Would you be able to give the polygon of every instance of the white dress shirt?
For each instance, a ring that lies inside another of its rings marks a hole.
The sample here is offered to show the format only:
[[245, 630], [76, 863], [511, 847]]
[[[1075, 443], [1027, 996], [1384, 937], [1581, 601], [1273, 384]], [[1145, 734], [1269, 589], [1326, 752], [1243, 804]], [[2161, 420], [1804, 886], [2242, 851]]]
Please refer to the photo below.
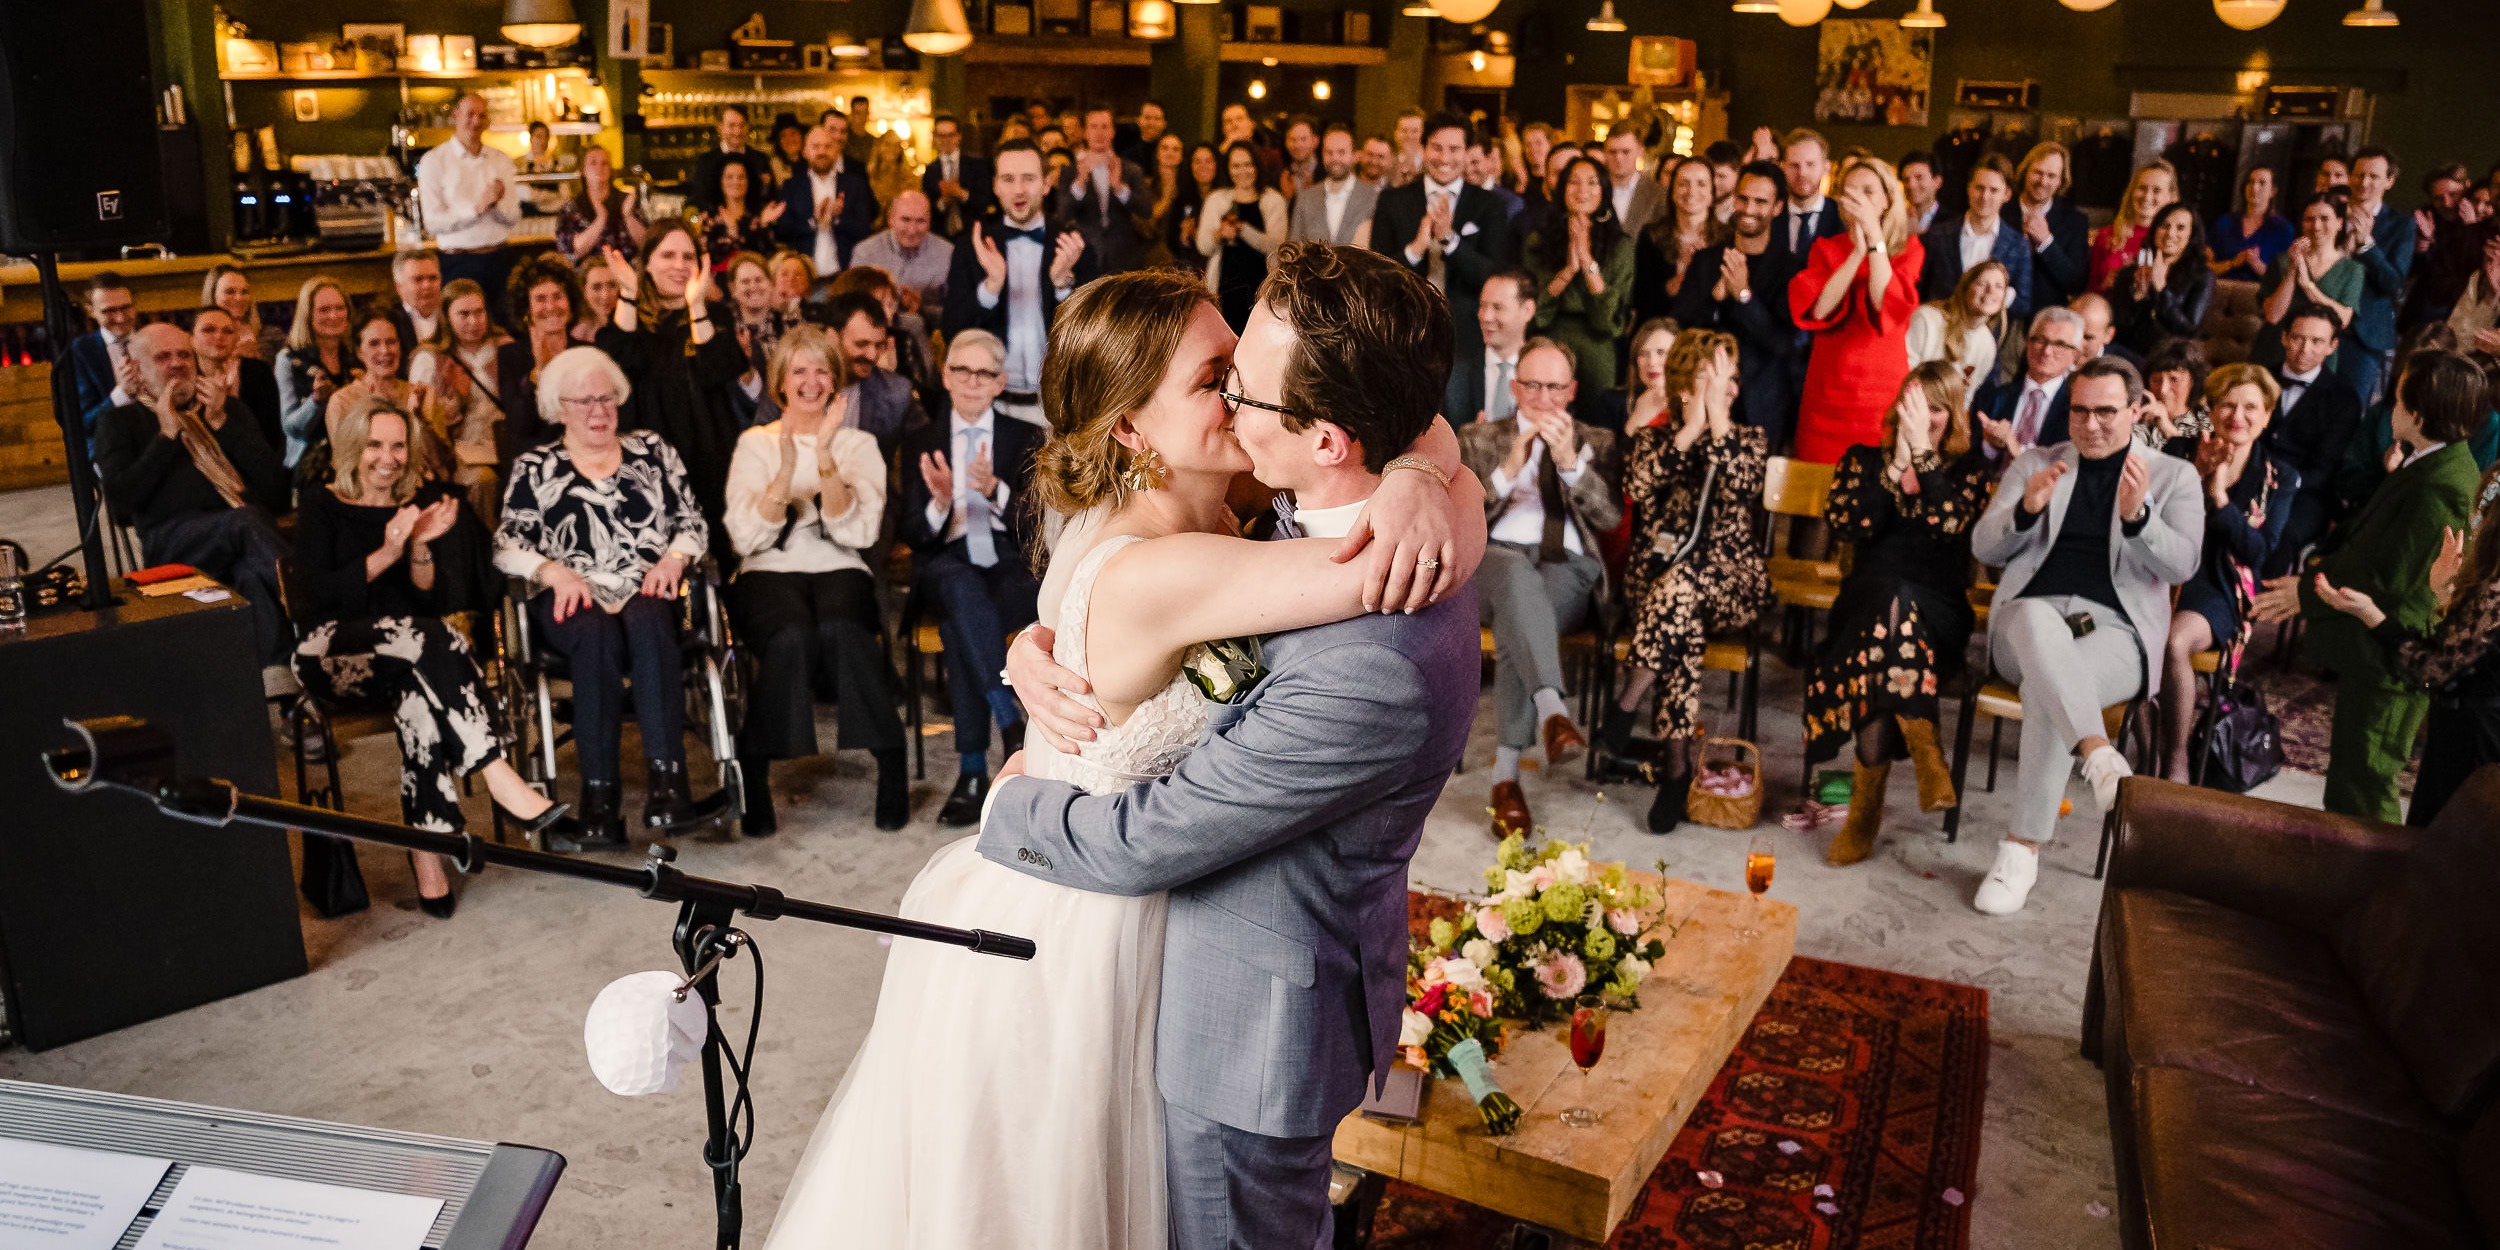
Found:
[[[507, 153], [481, 142], [478, 151], [471, 154], [456, 138], [429, 151], [418, 163], [417, 174], [424, 223], [436, 246], [448, 250], [470, 250], [503, 246], [520, 217], [522, 191], [515, 163]], [[477, 207], [491, 184], [502, 183], [501, 197], [482, 213]]]
[[[995, 409], [985, 409], [976, 421], [966, 422], [959, 413], [950, 414], [951, 437], [948, 459], [953, 481], [953, 495], [944, 501], [933, 497], [926, 508], [926, 519], [931, 532], [941, 532], [949, 543], [964, 537], [968, 509], [965, 504], [971, 494], [969, 467], [975, 458], [967, 432], [978, 428], [995, 467], [997, 449]], [[1012, 491], [1007, 481], [1000, 477], [989, 496], [991, 508], [990, 522], [993, 533], [1005, 533], [1004, 519]]]
[[1346, 178], [1326, 181], [1322, 185], [1325, 223], [1328, 237], [1332, 241], [1341, 236], [1340, 226], [1356, 180], [1350, 175]]
[[[1437, 197], [1447, 195], [1453, 215], [1462, 188], [1466, 185], [1462, 179], [1443, 183], [1434, 181], [1427, 177], [1422, 180], [1427, 214]], [[1441, 243], [1439, 249], [1444, 256], [1454, 251], [1461, 235], [1454, 217], [1449, 235]], [[1411, 264], [1423, 264], [1426, 257], [1414, 249], [1410, 244], [1405, 247], [1406, 260]]]
[[417, 343], [422, 343], [435, 337], [441, 319], [441, 310], [438, 303], [436, 312], [431, 315], [421, 314], [406, 305], [401, 306], [409, 319], [412, 333]]
[[126, 391], [120, 380], [120, 367], [128, 351], [128, 335], [117, 337], [99, 328], [98, 333], [106, 348], [115, 384], [109, 398], [111, 404], [117, 407], [131, 404], [135, 400]]
[[[832, 275], [841, 269], [838, 245], [833, 231], [839, 216], [839, 208], [814, 231], [813, 262], [816, 274], [820, 278]], [[840, 193], [838, 179], [842, 164], [838, 157], [832, 170], [820, 174], [809, 168], [811, 187], [811, 207], [825, 204], [836, 199]]]
[[1800, 203], [1792, 199], [1788, 205], [1790, 216], [1788, 224], [1790, 251], [1801, 256], [1810, 249], [1815, 239], [1821, 215], [1829, 209], [1827, 196], [1818, 195], [1811, 201]]
[[1962, 269], [1966, 273], [1992, 258], [1998, 223], [1995, 218], [1990, 219], [1988, 233], [1976, 234], [1967, 213], [1961, 222], [1959, 238]]
[[780, 472], [782, 422], [777, 421], [741, 432], [727, 474], [724, 524], [733, 547], [741, 555], [739, 577], [749, 572], [813, 573], [868, 568], [860, 552], [875, 544], [883, 520], [887, 477], [875, 437], [849, 425], [831, 431], [831, 455], [835, 470], [852, 494], [848, 508], [837, 516], [824, 516], [817, 491], [820, 436], [807, 434], [793, 439], [797, 460], [790, 483], [793, 496], [805, 494], [789, 508], [796, 521], [785, 540], [782, 535], [786, 520], [762, 516], [757, 503]]
[[[1037, 389], [1048, 329], [1042, 302], [1042, 284], [1045, 274], [1046, 253], [1042, 244], [1022, 236], [1008, 239], [1003, 248], [1009, 274], [1004, 294], [992, 292], [985, 282], [976, 289], [977, 300], [984, 310], [996, 308], [1003, 297], [1007, 302], [1006, 358], [1003, 363], [1006, 391], [1013, 393], [1031, 393]], [[1044, 219], [1039, 215], [1025, 222], [1004, 222], [1007, 228], [1016, 230], [1041, 229]], [[1071, 291], [1064, 288], [1057, 293], [1063, 300]]]
[[1515, 398], [1511, 393], [1508, 381], [1515, 376], [1519, 353], [1515, 351], [1505, 358], [1489, 345], [1483, 352], [1483, 396], [1482, 415], [1487, 419], [1499, 419], [1516, 414]]
[[2447, 441], [2437, 441], [2412, 448], [2400, 461], [2398, 467], [2402, 468], [2410, 465], [2428, 455], [2449, 445]]
[[2280, 393], [2277, 415], [2288, 414], [2296, 405], [2305, 392], [2321, 378], [2324, 368], [2322, 364], [2304, 374], [2294, 374], [2286, 370], [2280, 375]]
[[1328, 508], [1296, 508], [1293, 516], [1304, 537], [1319, 538], [1341, 538], [1351, 532], [1363, 509], [1370, 502], [1368, 498]]
[[1629, 221], [1629, 214], [1633, 196], [1641, 176], [1637, 174], [1611, 190], [1612, 205], [1615, 217], [1618, 223]]
[[[1542, 545], [1545, 522], [1543, 503], [1537, 481], [1545, 449], [1542, 439], [1531, 442], [1517, 479], [1508, 478], [1497, 465], [1488, 484], [1493, 494], [1508, 496], [1510, 501], [1488, 536], [1493, 541], [1533, 547]], [[1566, 490], [1573, 488], [1589, 468], [1584, 447], [1571, 470], [1558, 470], [1559, 484]], [[1576, 526], [1567, 519], [1563, 529], [1564, 548], [1572, 554], [1583, 554]]]

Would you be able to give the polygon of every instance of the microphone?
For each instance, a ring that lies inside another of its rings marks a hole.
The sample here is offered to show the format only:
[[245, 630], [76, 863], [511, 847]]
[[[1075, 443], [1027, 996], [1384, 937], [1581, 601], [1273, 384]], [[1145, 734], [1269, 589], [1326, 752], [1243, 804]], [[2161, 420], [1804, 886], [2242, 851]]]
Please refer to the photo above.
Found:
[[648, 970], [613, 980], [598, 993], [585, 1019], [584, 1042], [591, 1069], [601, 1084], [617, 1095], [636, 1096], [672, 1092], [678, 1087], [680, 1068], [698, 1057], [709, 1027], [703, 1003], [681, 989], [689, 983], [680, 973]]

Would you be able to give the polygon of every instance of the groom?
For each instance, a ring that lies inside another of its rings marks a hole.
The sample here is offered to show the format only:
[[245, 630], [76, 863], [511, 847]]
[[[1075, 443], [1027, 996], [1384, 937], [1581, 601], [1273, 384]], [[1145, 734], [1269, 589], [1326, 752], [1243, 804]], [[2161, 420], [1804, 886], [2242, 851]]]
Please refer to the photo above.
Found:
[[[1390, 1064], [1405, 1003], [1408, 865], [1428, 814], [1460, 756], [1479, 691], [1477, 606], [1471, 585], [1412, 615], [1373, 615], [1265, 639], [1267, 674], [1240, 703], [1214, 709], [1210, 734], [1170, 776], [1122, 793], [1088, 796], [1065, 784], [1012, 774], [998, 786], [979, 846], [990, 861], [1074, 888], [1125, 896], [1170, 891], [1156, 1064], [1165, 1104], [1173, 1250], [1305, 1250], [1331, 1242], [1328, 1185], [1332, 1132]], [[1300, 505], [1288, 525], [1311, 537], [1342, 537], [1380, 484], [1392, 458], [1434, 426], [1452, 349], [1442, 296], [1394, 261], [1360, 250], [1290, 242], [1277, 252], [1236, 354], [1234, 428], [1262, 483], [1293, 492]], [[1028, 638], [1010, 651], [1010, 677], [1044, 703], [1082, 682]]]

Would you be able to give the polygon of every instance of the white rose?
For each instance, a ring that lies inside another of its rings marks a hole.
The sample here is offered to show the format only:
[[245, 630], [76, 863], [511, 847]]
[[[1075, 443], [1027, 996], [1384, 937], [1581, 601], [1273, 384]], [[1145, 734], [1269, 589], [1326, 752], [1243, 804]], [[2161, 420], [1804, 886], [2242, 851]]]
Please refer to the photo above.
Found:
[[1422, 1045], [1430, 1037], [1434, 1023], [1427, 1017], [1411, 1009], [1403, 1012], [1401, 1032], [1398, 1045], [1402, 1047]]
[[1503, 894], [1503, 901], [1516, 897], [1531, 896], [1542, 888], [1533, 879], [1530, 874], [1514, 870], [1506, 870], [1505, 887]]
[[1482, 987], [1484, 980], [1478, 966], [1471, 959], [1462, 957], [1442, 960], [1441, 969], [1443, 977], [1453, 986], [1461, 990], [1470, 991]]
[[1617, 974], [1624, 976], [1630, 983], [1637, 984], [1647, 976], [1651, 969], [1651, 965], [1635, 956], [1626, 954], [1617, 961]]
[[1477, 970], [1491, 965], [1496, 959], [1496, 949], [1490, 941], [1480, 937], [1471, 939], [1462, 946], [1462, 956]]
[[1566, 849], [1552, 861], [1552, 868], [1556, 880], [1563, 883], [1580, 884], [1587, 881], [1589, 873], [1589, 862], [1578, 849]]

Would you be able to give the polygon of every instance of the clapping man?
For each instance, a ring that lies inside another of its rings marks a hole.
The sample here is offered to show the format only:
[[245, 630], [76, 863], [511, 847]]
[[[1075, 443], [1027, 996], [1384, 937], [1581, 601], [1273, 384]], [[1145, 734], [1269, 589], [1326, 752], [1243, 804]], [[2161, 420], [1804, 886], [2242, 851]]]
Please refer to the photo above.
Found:
[[2001, 210], [2005, 223], [2017, 229], [2032, 250], [2029, 308], [2037, 310], [2063, 306], [2084, 292], [2089, 274], [2089, 219], [2064, 197], [2070, 181], [2071, 157], [2063, 144], [2044, 142], [2035, 145], [2015, 168], [2015, 198]]
[[1143, 264], [1145, 239], [1151, 235], [1151, 227], [1140, 219], [1138, 209], [1150, 209], [1153, 189], [1141, 167], [1113, 151], [1116, 117], [1109, 104], [1095, 103], [1083, 115], [1082, 138], [1056, 189], [1061, 207], [1061, 225], [1079, 232], [1102, 275], [1126, 272]]
[[932, 230], [950, 242], [959, 241], [970, 224], [979, 218], [990, 202], [991, 166], [986, 159], [963, 152], [961, 124], [953, 115], [939, 114], [931, 121], [931, 140], [935, 155], [921, 174], [921, 187], [932, 208]]
[[972, 227], [965, 243], [957, 246], [948, 283], [944, 328], [949, 339], [967, 329], [983, 329], [1002, 340], [1003, 391], [992, 404], [1005, 414], [1047, 429], [1037, 393], [1049, 329], [1058, 305], [1097, 270], [1083, 237], [1074, 231], [1050, 232], [1044, 218], [1045, 183], [1041, 152], [1028, 140], [1002, 142], [995, 159], [994, 208]]
[[1631, 127], [1623, 126], [1611, 133], [1603, 147], [1603, 160], [1611, 187], [1611, 202], [1617, 221], [1627, 235], [1637, 236], [1666, 208], [1666, 192], [1655, 177], [1642, 171], [1642, 158], [1647, 154], [1639, 137]]
[[[2345, 505], [2357, 508], [2367, 497], [2338, 499], [2335, 479], [2345, 471], [2349, 449], [2362, 423], [2364, 404], [2352, 384], [2326, 366], [2340, 342], [2338, 320], [2326, 310], [2309, 305], [2291, 315], [2280, 338], [2285, 359], [2275, 374], [2279, 389], [2278, 408], [2263, 437], [2266, 447], [2287, 461], [2299, 473], [2299, 489], [2289, 502], [2290, 516], [2262, 572], [2269, 579], [2298, 570], [2304, 550], [2324, 539]], [[2366, 474], [2373, 485], [2383, 474]]]
[[2386, 204], [2385, 197], [2399, 173], [2392, 153], [2381, 147], [2364, 147], [2351, 161], [2351, 199], [2348, 205], [2346, 236], [2354, 261], [2362, 267], [2364, 278], [2363, 290], [2351, 320], [2349, 339], [2337, 366], [2366, 404], [2375, 402], [2382, 377], [2396, 344], [2396, 313], [2414, 263], [2415, 218]]
[[431, 248], [404, 249], [394, 254], [391, 264], [393, 298], [390, 314], [402, 347], [400, 374], [404, 376], [418, 346], [436, 337], [441, 328], [443, 275], [439, 255]]
[[418, 163], [416, 174], [424, 225], [440, 255], [441, 277], [447, 281], [467, 279], [478, 283], [490, 308], [500, 305], [511, 258], [504, 247], [521, 215], [521, 191], [517, 166], [508, 154], [483, 142], [488, 120], [486, 101], [476, 93], [463, 93], [452, 108], [453, 139], [430, 150]]
[[1505, 206], [1491, 194], [1466, 182], [1463, 177], [1469, 134], [1466, 124], [1451, 114], [1438, 114], [1420, 125], [1423, 176], [1381, 192], [1373, 220], [1371, 248], [1400, 259], [1447, 296], [1454, 333], [1454, 360], [1470, 360], [1480, 347], [1475, 308], [1482, 285], [1493, 273], [1514, 263], [1516, 250]]
[[1497, 641], [1495, 707], [1499, 731], [1491, 800], [1495, 837], [1527, 833], [1534, 825], [1519, 779], [1523, 752], [1541, 743], [1550, 770], [1586, 747], [1585, 734], [1565, 708], [1559, 639], [1591, 614], [1605, 574], [1597, 538], [1613, 529], [1622, 515], [1620, 481], [1612, 433], [1571, 418], [1577, 364], [1567, 347], [1545, 338], [1525, 344], [1512, 385], [1516, 416], [1464, 425], [1459, 430], [1465, 463], [1486, 485], [1486, 508], [1491, 540], [1477, 582], [1482, 617]]
[[841, 134], [836, 126], [818, 125], [803, 140], [802, 155], [806, 168], [786, 182], [778, 199], [783, 209], [771, 228], [779, 242], [809, 258], [818, 279], [829, 277], [849, 264], [852, 249], [871, 232], [880, 207], [864, 173], [848, 164]]
[[1476, 311], [1482, 351], [1454, 360], [1443, 409], [1454, 422], [1478, 422], [1508, 418], [1517, 411], [1513, 385], [1537, 306], [1535, 285], [1524, 271], [1513, 269], [1494, 274], [1483, 283]]
[[1368, 249], [1372, 217], [1377, 205], [1378, 189], [1355, 175], [1356, 149], [1352, 134], [1343, 123], [1330, 123], [1320, 141], [1319, 154], [1323, 179], [1299, 191], [1293, 199], [1289, 231], [1292, 239]]
[[1715, 328], [1738, 338], [1739, 408], [1743, 421], [1764, 431], [1768, 448], [1787, 447], [1797, 411], [1790, 361], [1796, 350], [1796, 332], [1787, 305], [1788, 261], [1770, 245], [1783, 187], [1782, 170], [1770, 161], [1754, 161], [1739, 170], [1728, 239], [1696, 252], [1667, 311], [1684, 328]]
[[95, 327], [72, 340], [65, 354], [65, 364], [70, 373], [75, 401], [81, 414], [90, 449], [94, 448], [100, 418], [114, 409], [133, 402], [141, 392], [139, 363], [131, 353], [130, 341], [138, 323], [132, 291], [121, 275], [107, 270], [91, 277], [85, 293], [86, 310]]
[[2083, 360], [2084, 318], [2067, 307], [2044, 308], [2029, 326], [2023, 375], [2017, 381], [1984, 387], [1972, 403], [1973, 414], [1991, 456], [2003, 461], [2036, 445], [2053, 445], [2068, 441], [2070, 422], [2069, 378]]
[[745, 210], [750, 213], [760, 210], [775, 179], [770, 155], [747, 146], [750, 121], [743, 106], [727, 103], [719, 109], [716, 119], [718, 143], [697, 157], [692, 175], [691, 196], [698, 207], [716, 213], [721, 207], [719, 200], [720, 170], [723, 165], [734, 162], [742, 164], [748, 172]]

